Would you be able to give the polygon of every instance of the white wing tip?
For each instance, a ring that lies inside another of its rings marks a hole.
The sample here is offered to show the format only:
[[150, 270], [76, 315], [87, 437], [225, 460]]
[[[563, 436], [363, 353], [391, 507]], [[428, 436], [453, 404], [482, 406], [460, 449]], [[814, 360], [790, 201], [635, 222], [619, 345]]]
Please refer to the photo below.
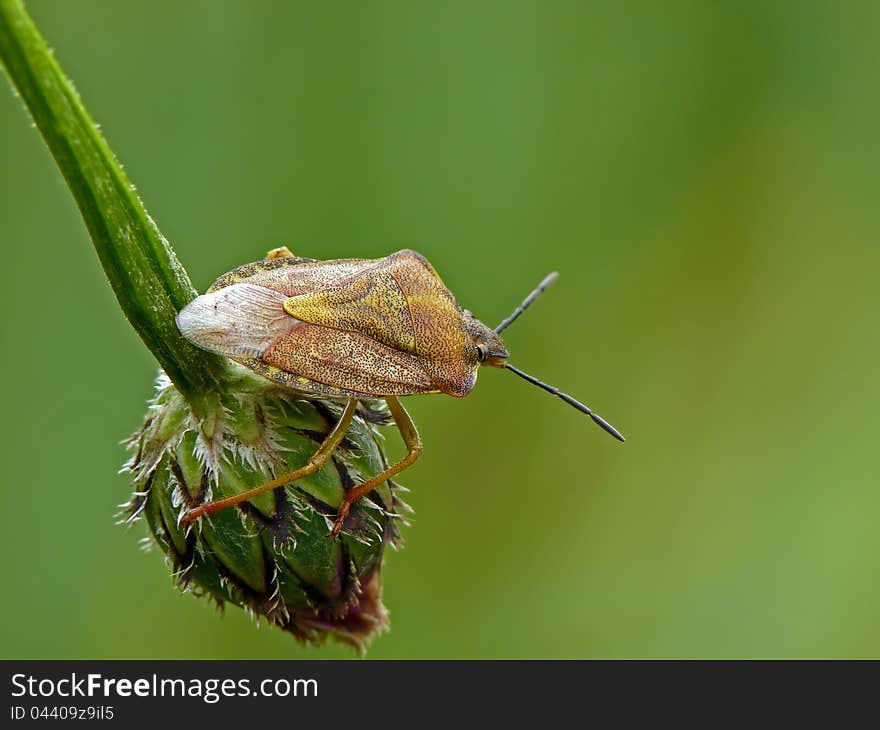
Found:
[[280, 336], [286, 333], [297, 320], [284, 311], [283, 304], [287, 297], [283, 294], [274, 290], [246, 283], [238, 283], [198, 297], [184, 307], [176, 317], [177, 328], [185, 338], [202, 349], [229, 356], [258, 357]]

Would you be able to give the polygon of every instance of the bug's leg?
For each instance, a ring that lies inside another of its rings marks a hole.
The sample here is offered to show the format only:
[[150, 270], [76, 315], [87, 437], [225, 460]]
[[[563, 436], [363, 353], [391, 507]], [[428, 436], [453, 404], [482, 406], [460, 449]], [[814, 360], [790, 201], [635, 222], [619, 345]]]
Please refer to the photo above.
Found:
[[282, 247], [275, 248], [267, 252], [265, 258], [268, 259], [292, 257], [295, 255], [285, 246], [280, 246]]
[[415, 424], [398, 399], [393, 396], [386, 396], [386, 401], [399, 431], [408, 450], [407, 455], [401, 460], [381, 473], [370, 479], [351, 488], [345, 495], [344, 500], [339, 509], [331, 534], [334, 538], [338, 536], [352, 504], [378, 486], [415, 462], [422, 450], [422, 443]]
[[349, 398], [339, 420], [304, 466], [298, 469], [280, 476], [253, 489], [222, 499], [203, 504], [189, 511], [181, 517], [181, 524], [188, 524], [203, 516], [212, 514], [250, 499], [264, 492], [278, 488], [319, 471], [327, 462], [342, 441], [352, 421], [358, 403], [357, 399]]

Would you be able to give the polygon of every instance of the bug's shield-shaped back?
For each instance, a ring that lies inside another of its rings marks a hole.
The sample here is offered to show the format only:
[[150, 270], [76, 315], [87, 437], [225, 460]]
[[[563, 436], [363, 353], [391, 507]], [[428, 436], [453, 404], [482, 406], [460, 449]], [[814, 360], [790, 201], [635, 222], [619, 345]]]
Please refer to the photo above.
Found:
[[374, 397], [436, 392], [464, 395], [473, 388], [479, 363], [467, 327], [470, 321], [429, 263], [414, 251], [400, 251], [383, 259], [319, 261], [290, 257], [269, 259], [240, 267], [218, 279], [205, 296], [199, 297], [179, 314], [178, 323], [182, 333], [200, 346], [227, 355], [268, 378], [302, 392], [322, 396], [352, 396]]

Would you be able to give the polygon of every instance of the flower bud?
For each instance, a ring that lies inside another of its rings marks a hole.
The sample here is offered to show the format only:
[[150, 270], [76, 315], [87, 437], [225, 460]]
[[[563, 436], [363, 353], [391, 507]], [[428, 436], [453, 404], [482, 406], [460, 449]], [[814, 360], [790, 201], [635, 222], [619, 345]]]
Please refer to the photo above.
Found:
[[385, 545], [399, 546], [400, 513], [410, 510], [398, 497], [402, 487], [388, 481], [353, 506], [339, 540], [331, 539], [330, 530], [346, 490], [387, 468], [376, 427], [391, 420], [382, 402], [362, 402], [344, 441], [325, 467], [315, 474], [184, 526], [179, 522], [183, 513], [203, 503], [239, 493], [303, 466], [339, 418], [343, 405], [329, 400], [301, 400], [297, 395], [242, 371], [208, 411], [209, 416], [200, 418], [163, 374], [143, 425], [128, 443], [134, 454], [124, 468], [133, 475], [134, 494], [123, 510], [128, 523], [143, 516], [156, 542], [165, 554], [175, 581], [182, 590], [209, 597], [221, 605], [231, 602], [293, 634], [298, 640], [316, 642], [330, 635], [363, 651], [371, 639], [388, 628], [387, 612], [381, 601], [380, 571]]

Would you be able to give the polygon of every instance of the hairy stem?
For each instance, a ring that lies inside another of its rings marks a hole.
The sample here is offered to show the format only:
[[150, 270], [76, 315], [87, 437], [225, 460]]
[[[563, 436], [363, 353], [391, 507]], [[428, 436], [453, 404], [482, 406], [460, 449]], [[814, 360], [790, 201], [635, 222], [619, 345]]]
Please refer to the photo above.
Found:
[[0, 59], [54, 157], [78, 205], [102, 265], [124, 313], [179, 390], [198, 409], [216, 391], [226, 368], [224, 359], [195, 348], [179, 334], [175, 322], [176, 313], [196, 295], [188, 275], [140, 201], [126, 175], [26, 11], [21, 0], [0, 0]]

